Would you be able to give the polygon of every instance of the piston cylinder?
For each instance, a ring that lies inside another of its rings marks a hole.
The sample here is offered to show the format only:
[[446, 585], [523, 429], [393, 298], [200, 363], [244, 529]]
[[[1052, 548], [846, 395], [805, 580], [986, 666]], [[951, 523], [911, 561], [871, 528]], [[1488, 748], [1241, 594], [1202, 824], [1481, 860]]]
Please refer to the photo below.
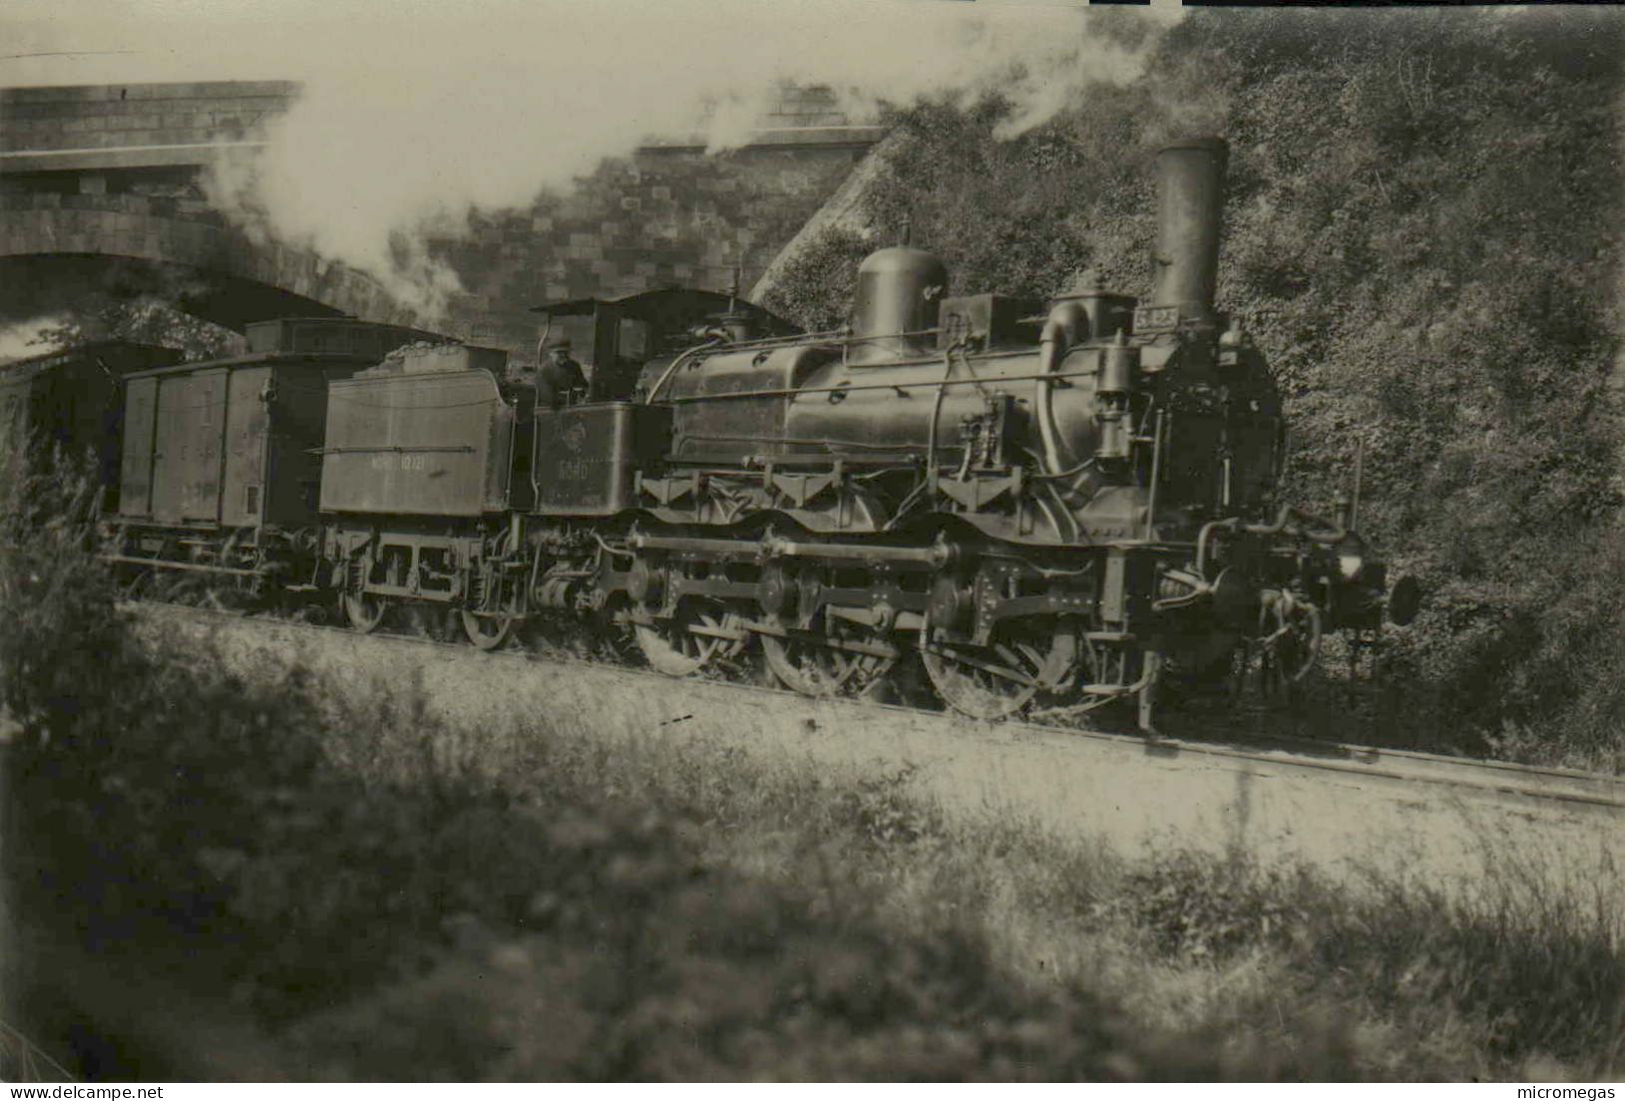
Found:
[[1212, 321], [1228, 146], [1221, 138], [1195, 138], [1163, 148], [1157, 158], [1159, 187], [1158, 237], [1154, 255], [1155, 271], [1150, 307], [1176, 307], [1180, 321]]

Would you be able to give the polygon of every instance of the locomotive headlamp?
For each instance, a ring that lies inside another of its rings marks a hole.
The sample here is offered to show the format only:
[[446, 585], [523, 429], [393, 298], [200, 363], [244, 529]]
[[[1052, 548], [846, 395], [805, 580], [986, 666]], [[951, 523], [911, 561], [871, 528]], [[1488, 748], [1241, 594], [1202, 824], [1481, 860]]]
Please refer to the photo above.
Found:
[[1231, 319], [1229, 325], [1218, 337], [1218, 364], [1222, 367], [1235, 367], [1242, 363], [1242, 350], [1247, 338], [1239, 319]]
[[1352, 582], [1358, 578], [1365, 566], [1366, 549], [1363, 542], [1357, 534], [1349, 533], [1337, 544], [1335, 550], [1340, 575], [1343, 581]]

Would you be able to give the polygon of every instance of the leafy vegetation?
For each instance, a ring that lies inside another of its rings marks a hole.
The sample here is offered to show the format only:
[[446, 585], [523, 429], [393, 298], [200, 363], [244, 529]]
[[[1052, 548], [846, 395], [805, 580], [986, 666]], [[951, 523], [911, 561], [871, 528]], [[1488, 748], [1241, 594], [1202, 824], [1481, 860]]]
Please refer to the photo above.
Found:
[[71, 311], [59, 315], [33, 332], [30, 342], [39, 346], [39, 353], [86, 342], [114, 339], [135, 341], [179, 349], [191, 360], [215, 358], [241, 352], [245, 346], [241, 335], [184, 312], [166, 298], [148, 294], [125, 295], [99, 290], [82, 294]]
[[[1625, 700], [1615, 666], [1625, 643], [1625, 539], [1619, 530], [1621, 425], [1614, 379], [1619, 323], [1620, 142], [1617, 117], [1625, 52], [1625, 16], [1596, 7], [1520, 11], [1192, 11], [1160, 40], [1139, 82], [1098, 92], [1049, 124], [1007, 141], [996, 138], [1006, 105], [926, 106], [897, 115], [907, 135], [865, 197], [869, 225], [888, 240], [908, 215], [916, 238], [945, 255], [956, 289], [1054, 294], [1081, 268], [1095, 268], [1109, 285], [1144, 294], [1153, 221], [1149, 167], [1154, 150], [1172, 136], [1221, 132], [1232, 148], [1219, 305], [1242, 320], [1268, 357], [1294, 420], [1287, 494], [1324, 509], [1364, 445], [1365, 529], [1430, 595], [1423, 618], [1400, 638], [1388, 684], [1405, 695], [1403, 726], [1372, 736], [1607, 768], [1625, 767]], [[772, 304], [799, 318], [822, 321], [846, 307], [851, 286], [829, 277], [830, 259], [859, 251], [849, 227], [790, 266]]]

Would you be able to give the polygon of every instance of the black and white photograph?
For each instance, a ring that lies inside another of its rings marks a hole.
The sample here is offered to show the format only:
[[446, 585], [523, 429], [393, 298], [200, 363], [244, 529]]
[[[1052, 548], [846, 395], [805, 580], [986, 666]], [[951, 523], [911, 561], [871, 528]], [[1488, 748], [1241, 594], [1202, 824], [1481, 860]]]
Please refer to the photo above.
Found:
[[707, 1083], [1322, 1083], [1492, 1083], [1498, 1097], [1609, 1099], [1625, 1076], [1625, 8], [1608, 5], [1263, 5], [1081, 0], [0, 0], [0, 1079], [10, 1098], [185, 1100], [241, 1083]]

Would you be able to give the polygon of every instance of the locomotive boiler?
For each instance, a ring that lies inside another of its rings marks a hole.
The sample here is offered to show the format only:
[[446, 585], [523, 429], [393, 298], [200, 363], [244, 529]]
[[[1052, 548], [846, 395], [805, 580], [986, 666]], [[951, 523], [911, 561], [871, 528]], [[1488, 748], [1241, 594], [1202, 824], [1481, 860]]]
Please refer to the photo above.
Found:
[[[374, 626], [386, 600], [429, 599], [456, 604], [474, 641], [493, 647], [526, 618], [571, 613], [630, 628], [651, 666], [674, 675], [735, 668], [754, 652], [783, 684], [809, 694], [859, 690], [916, 657], [944, 702], [981, 719], [1012, 715], [1037, 700], [1080, 709], [1133, 697], [1147, 729], [1160, 682], [1220, 679], [1248, 652], [1278, 684], [1303, 676], [1328, 629], [1376, 630], [1387, 602], [1385, 570], [1353, 530], [1354, 502], [1339, 501], [1330, 519], [1272, 505], [1282, 450], [1282, 407], [1261, 354], [1214, 306], [1226, 146], [1214, 138], [1172, 145], [1158, 156], [1159, 210], [1153, 289], [1147, 302], [1105, 290], [1088, 276], [1046, 303], [992, 293], [947, 295], [948, 274], [938, 257], [907, 245], [879, 250], [861, 264], [851, 325], [838, 331], [787, 336], [758, 309], [657, 292], [614, 303], [564, 303], [550, 312], [594, 313], [595, 365], [627, 362], [613, 342], [634, 321], [645, 352], [679, 341], [635, 373], [610, 371], [586, 404], [520, 411], [532, 428], [515, 452], [524, 491], [422, 509], [390, 526], [390, 505], [366, 527], [328, 538], [334, 579], [358, 628]], [[324, 494], [345, 446], [388, 449], [391, 478], [434, 477], [453, 447], [482, 454], [504, 410], [488, 385], [488, 416], [470, 418], [466, 441], [393, 410], [380, 439], [327, 447]], [[374, 403], [412, 405], [425, 385], [402, 378], [372, 391]], [[1415, 595], [1406, 587], [1392, 611], [1408, 617]], [[419, 550], [428, 536], [439, 541], [428, 565]]]

